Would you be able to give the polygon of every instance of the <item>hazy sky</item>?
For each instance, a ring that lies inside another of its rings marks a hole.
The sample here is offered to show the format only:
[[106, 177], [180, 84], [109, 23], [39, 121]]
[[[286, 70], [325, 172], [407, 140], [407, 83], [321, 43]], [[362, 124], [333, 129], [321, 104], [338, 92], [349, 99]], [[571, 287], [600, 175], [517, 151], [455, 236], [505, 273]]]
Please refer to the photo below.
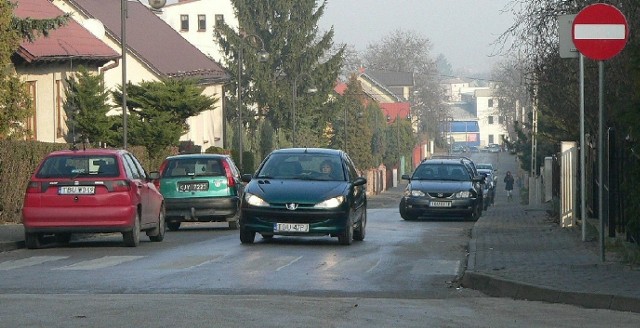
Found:
[[490, 44], [495, 40], [513, 24], [513, 15], [501, 12], [511, 0], [328, 0], [324, 15], [320, 20], [320, 29], [327, 30], [333, 25], [335, 33], [334, 42], [351, 44], [359, 51], [365, 50], [369, 44], [376, 43], [396, 29], [413, 31], [431, 41], [434, 58], [441, 53], [448, 59], [454, 70], [466, 68], [475, 73], [490, 71], [491, 67], [500, 58], [490, 57], [496, 48]]

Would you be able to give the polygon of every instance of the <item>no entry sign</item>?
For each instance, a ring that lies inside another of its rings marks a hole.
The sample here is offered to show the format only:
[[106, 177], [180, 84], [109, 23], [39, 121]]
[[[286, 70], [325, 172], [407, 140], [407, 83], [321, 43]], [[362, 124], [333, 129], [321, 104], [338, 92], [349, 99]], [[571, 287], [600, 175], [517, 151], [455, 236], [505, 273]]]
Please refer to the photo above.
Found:
[[577, 14], [574, 20], [572, 28], [572, 38], [575, 46], [581, 54], [589, 58], [595, 60], [606, 60], [611, 58], [616, 55], [625, 47], [629, 34], [627, 21], [624, 15], [614, 6], [607, 4], [598, 3], [586, 7]]

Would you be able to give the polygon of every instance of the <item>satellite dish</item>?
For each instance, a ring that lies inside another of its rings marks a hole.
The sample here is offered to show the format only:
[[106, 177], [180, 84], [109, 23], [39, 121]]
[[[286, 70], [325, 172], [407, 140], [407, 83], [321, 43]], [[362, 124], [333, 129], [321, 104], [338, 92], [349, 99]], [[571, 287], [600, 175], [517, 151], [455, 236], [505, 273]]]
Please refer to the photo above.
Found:
[[148, 0], [149, 4], [152, 8], [157, 10], [160, 9], [165, 6], [166, 2], [166, 0]]

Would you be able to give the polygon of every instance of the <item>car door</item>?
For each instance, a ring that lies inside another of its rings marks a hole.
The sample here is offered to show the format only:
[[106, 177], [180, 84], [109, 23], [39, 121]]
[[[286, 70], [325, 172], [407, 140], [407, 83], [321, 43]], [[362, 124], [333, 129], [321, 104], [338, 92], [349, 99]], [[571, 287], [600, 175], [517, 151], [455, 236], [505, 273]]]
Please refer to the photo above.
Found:
[[141, 225], [146, 225], [155, 221], [153, 199], [150, 194], [151, 193], [148, 179], [146, 178], [146, 174], [139, 164], [131, 154], [127, 153], [123, 156], [129, 178], [133, 181], [137, 188], [137, 191], [142, 210], [141, 213]]
[[[366, 211], [366, 184], [358, 186], [352, 186], [353, 197], [354, 201], [355, 217], [358, 218], [362, 217], [365, 214], [362, 212]], [[358, 174], [354, 164], [348, 156], [343, 157], [343, 162], [349, 176], [349, 181], [352, 183], [358, 176]]]

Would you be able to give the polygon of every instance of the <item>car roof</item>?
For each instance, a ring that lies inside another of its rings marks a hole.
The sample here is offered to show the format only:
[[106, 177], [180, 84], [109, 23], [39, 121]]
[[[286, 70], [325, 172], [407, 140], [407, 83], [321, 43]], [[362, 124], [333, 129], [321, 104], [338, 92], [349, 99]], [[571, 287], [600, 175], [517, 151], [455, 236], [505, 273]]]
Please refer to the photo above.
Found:
[[337, 149], [321, 148], [285, 148], [281, 149], [273, 150], [272, 154], [280, 153], [293, 154], [305, 154], [305, 153], [333, 155], [340, 156], [342, 153], [342, 151]]
[[166, 158], [167, 160], [180, 159], [193, 159], [214, 158], [226, 158], [230, 157], [228, 155], [220, 154], [219, 154], [197, 153], [199, 154], [181, 154], [169, 156]]
[[102, 148], [89, 148], [91, 149], [75, 150], [60, 150], [51, 152], [48, 156], [59, 156], [63, 155], [70, 156], [95, 155], [113, 155], [122, 154], [128, 151], [122, 149]]
[[458, 164], [462, 165], [465, 164], [459, 160], [461, 159], [456, 159], [450, 158], [452, 159], [447, 158], [447, 159], [442, 158], [439, 158], [435, 159], [430, 159], [422, 160], [424, 161], [420, 164]]

